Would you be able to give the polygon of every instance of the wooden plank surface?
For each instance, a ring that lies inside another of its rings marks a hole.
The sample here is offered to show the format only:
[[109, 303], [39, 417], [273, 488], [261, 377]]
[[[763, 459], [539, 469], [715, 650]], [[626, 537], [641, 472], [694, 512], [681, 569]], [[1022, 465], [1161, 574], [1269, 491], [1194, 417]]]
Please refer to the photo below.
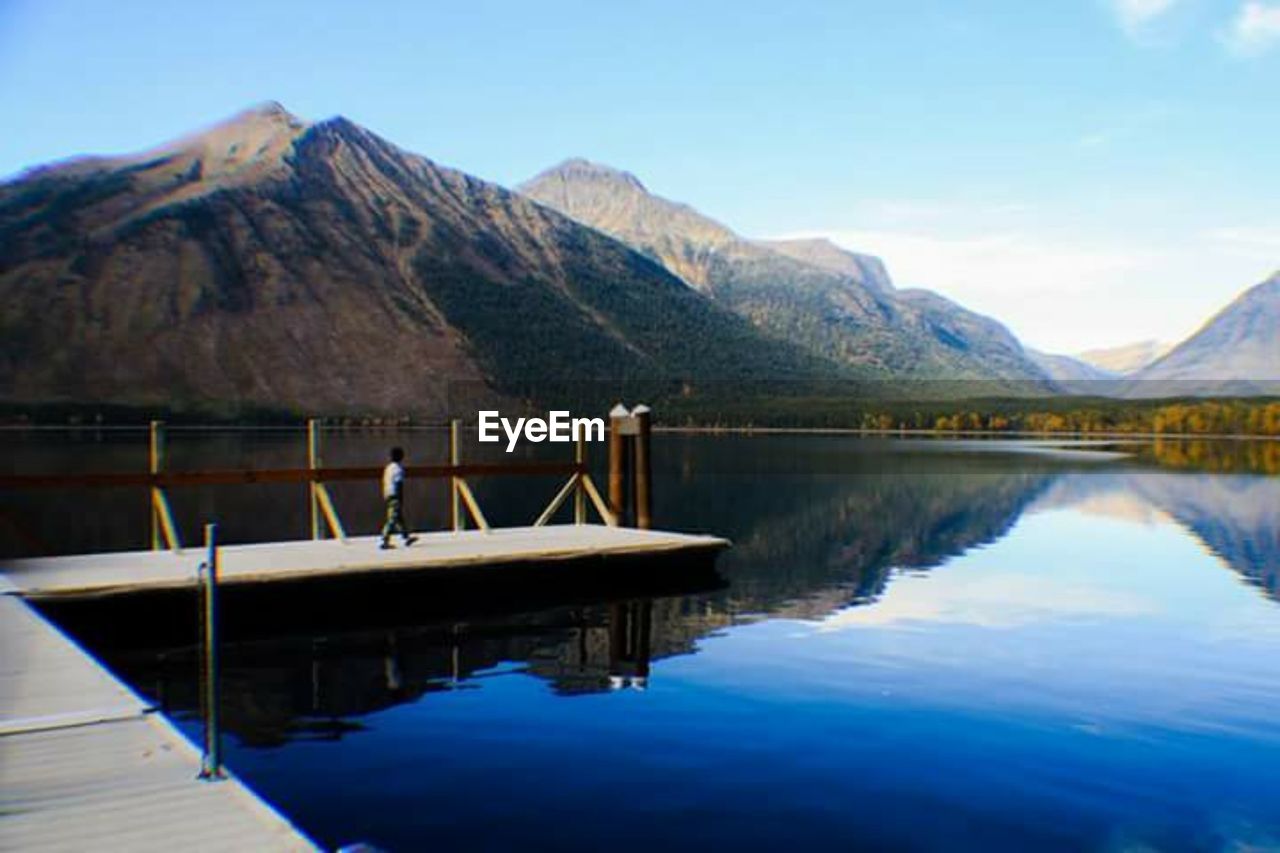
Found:
[[197, 780], [201, 756], [179, 731], [28, 605], [11, 594], [0, 596], [0, 850], [154, 850], [193, 849], [217, 851], [260, 850], [315, 850], [313, 843], [234, 777], [213, 783]]
[[142, 715], [149, 710], [148, 705], [98, 665], [93, 659], [14, 595], [0, 595], [0, 736], [41, 728], [80, 722]]
[[[717, 537], [593, 525], [552, 526], [423, 533], [413, 547], [379, 551], [376, 537], [359, 537], [346, 540], [298, 541], [226, 546], [220, 548], [220, 573], [223, 583], [282, 581], [397, 570], [442, 570], [454, 567], [581, 558], [594, 556], [659, 554], [690, 549], [719, 549], [729, 543]], [[204, 555], [201, 548], [191, 547], [180, 553], [144, 551], [17, 560], [0, 564], [0, 573], [23, 595], [31, 598], [111, 594], [139, 590], [190, 587], [195, 583], [197, 569]]]

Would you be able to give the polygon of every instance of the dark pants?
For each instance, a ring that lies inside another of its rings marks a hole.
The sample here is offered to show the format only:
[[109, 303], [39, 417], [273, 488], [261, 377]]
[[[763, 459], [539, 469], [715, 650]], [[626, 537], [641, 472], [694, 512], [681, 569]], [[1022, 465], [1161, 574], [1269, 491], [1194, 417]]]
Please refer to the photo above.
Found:
[[402, 504], [402, 498], [399, 494], [386, 498], [386, 520], [381, 532], [383, 542], [387, 541], [393, 533], [398, 533], [407, 540], [409, 533], [408, 528], [404, 518]]

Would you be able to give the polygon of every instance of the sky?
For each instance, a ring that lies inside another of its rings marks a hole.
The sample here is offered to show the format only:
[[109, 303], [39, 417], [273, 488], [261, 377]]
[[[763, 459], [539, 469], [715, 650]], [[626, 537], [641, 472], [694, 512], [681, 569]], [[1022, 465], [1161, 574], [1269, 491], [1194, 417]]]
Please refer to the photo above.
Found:
[[751, 238], [827, 235], [844, 247], [881, 255], [899, 287], [928, 287], [1004, 322], [1031, 347], [1062, 353], [1147, 339], [1180, 340], [1236, 295], [1280, 268], [1280, 0], [967, 0], [648, 2], [340, 2], [293, 0], [192, 4], [143, 0], [0, 0], [0, 176], [79, 153], [123, 153], [152, 147], [260, 102], [274, 99], [307, 120], [342, 114], [411, 151], [509, 187], [566, 157], [582, 156], [632, 171], [655, 193], [686, 202]]

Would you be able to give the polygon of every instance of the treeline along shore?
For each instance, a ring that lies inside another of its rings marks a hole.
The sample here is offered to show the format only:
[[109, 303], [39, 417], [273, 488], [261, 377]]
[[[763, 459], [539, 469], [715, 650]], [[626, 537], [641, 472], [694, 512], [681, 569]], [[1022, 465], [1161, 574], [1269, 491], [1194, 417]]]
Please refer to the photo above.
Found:
[[[855, 397], [759, 396], [709, 398], [657, 393], [649, 387], [650, 395], [634, 398], [621, 388], [616, 396], [592, 394], [600, 399], [548, 402], [543, 409], [564, 408], [576, 414], [606, 413], [611, 399], [652, 403], [657, 426], [699, 429], [822, 429], [953, 434], [966, 433], [1158, 436], [1251, 436], [1280, 437], [1280, 398], [1142, 400], [1064, 397], [966, 399], [938, 401], [882, 400]], [[330, 413], [255, 409], [143, 406], [93, 406], [64, 403], [26, 406], [12, 403], [0, 405], [0, 427], [59, 426], [86, 427], [141, 426], [154, 419], [189, 425], [289, 426], [313, 416], [334, 427], [403, 427], [441, 424], [449, 418], [446, 414]], [[475, 411], [458, 409], [451, 414], [468, 423], [475, 421]], [[527, 401], [514, 407], [532, 409]]]
[[839, 429], [952, 433], [1162, 435], [1217, 436], [1280, 436], [1280, 399], [1235, 399], [1125, 400], [1060, 397], [1052, 398], [981, 399], [934, 402], [796, 399], [718, 404], [715, 412], [682, 412], [679, 400], [664, 413], [657, 409], [661, 422], [692, 426]]

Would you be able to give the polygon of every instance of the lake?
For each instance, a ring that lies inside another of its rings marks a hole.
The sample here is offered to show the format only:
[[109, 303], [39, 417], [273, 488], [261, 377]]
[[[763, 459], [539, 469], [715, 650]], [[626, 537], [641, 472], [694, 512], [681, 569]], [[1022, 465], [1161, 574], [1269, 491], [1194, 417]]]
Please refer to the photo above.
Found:
[[[655, 438], [656, 527], [723, 534], [735, 543], [718, 561], [719, 582], [615, 598], [538, 597], [538, 609], [488, 609], [463, 601], [398, 601], [384, 624], [325, 625], [233, 638], [225, 659], [227, 764], [324, 846], [364, 842], [388, 850], [800, 849], [1163, 850], [1280, 849], [1280, 483], [1272, 444], [1090, 443], [1055, 450], [1040, 443], [876, 439], [831, 435], [661, 435]], [[145, 496], [136, 489], [76, 494], [33, 492], [0, 496], [0, 542], [9, 554], [141, 547], [148, 535]], [[173, 490], [175, 513], [189, 541], [205, 520], [217, 520], [227, 541], [304, 537], [307, 523], [305, 495], [297, 485]], [[92, 649], [198, 739], [196, 671], [191, 643], [148, 642], [145, 623]], [[138, 470], [146, 465], [141, 433], [10, 434], [0, 444], [9, 471]], [[305, 459], [300, 433], [175, 431], [170, 442], [174, 467], [286, 466]], [[406, 444], [413, 462], [441, 458], [442, 434], [351, 433], [326, 436], [328, 465], [376, 464], [390, 442]], [[529, 523], [559, 484], [540, 481], [476, 483], [480, 501], [494, 523]], [[373, 483], [335, 486], [338, 508], [353, 531], [372, 532], [380, 515]], [[407, 496], [411, 521], [438, 528], [446, 517], [442, 485], [416, 483]]]

